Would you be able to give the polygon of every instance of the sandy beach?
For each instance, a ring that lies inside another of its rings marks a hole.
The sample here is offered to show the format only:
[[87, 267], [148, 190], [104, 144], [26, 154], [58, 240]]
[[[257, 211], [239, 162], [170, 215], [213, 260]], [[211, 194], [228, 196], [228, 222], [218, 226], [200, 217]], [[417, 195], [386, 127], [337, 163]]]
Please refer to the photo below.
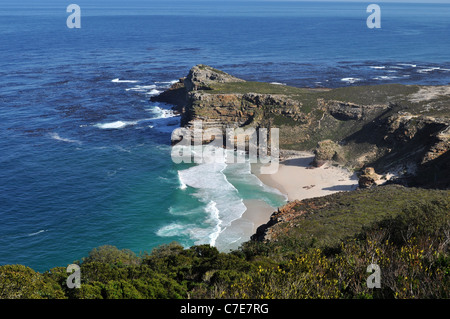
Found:
[[253, 199], [249, 200], [244, 200], [244, 203], [247, 208], [242, 217], [232, 222], [230, 226], [228, 227], [219, 235], [218, 240], [219, 243], [218, 248], [222, 251], [227, 251], [230, 249], [236, 249], [244, 242], [248, 241], [252, 235], [256, 233], [256, 231], [259, 226], [268, 222], [273, 212], [277, 210], [277, 208], [271, 206], [262, 200]]
[[292, 156], [280, 162], [278, 170], [275, 174], [259, 174], [257, 165], [253, 173], [265, 184], [271, 187], [276, 188], [288, 196], [288, 201], [299, 200], [315, 197], [323, 196], [341, 191], [348, 191], [356, 189], [358, 185], [358, 180], [355, 174], [344, 168], [326, 164], [318, 168], [311, 166], [310, 164], [314, 158], [314, 154], [304, 152]]

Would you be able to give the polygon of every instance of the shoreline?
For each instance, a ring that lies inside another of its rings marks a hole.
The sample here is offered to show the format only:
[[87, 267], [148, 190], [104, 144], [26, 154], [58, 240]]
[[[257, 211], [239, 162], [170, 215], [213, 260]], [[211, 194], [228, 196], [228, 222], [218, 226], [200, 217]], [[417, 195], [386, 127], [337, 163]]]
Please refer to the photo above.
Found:
[[[257, 228], [261, 225], [265, 224], [270, 220], [270, 216], [278, 209], [271, 206], [261, 199], [244, 199], [243, 202], [247, 209], [246, 210], [241, 217], [235, 220], [226, 228], [220, 233], [217, 239], [220, 244], [216, 247], [221, 251], [225, 251], [237, 249], [242, 243], [249, 241], [251, 236], [256, 233]], [[226, 242], [227, 239], [232, 241], [230, 242]]]
[[264, 184], [277, 189], [288, 197], [288, 201], [301, 200], [308, 198], [319, 197], [342, 191], [348, 191], [355, 190], [358, 186], [358, 179], [354, 173], [345, 168], [326, 163], [320, 167], [315, 167], [310, 165], [314, 157], [314, 153], [303, 152], [288, 156], [280, 162], [278, 170], [273, 174], [260, 174], [256, 166], [253, 172]]
[[[350, 191], [358, 188], [358, 179], [354, 173], [345, 168], [331, 165], [327, 163], [322, 166], [317, 168], [310, 165], [314, 157], [312, 152], [283, 151], [277, 172], [273, 174], [261, 174], [260, 171], [261, 164], [251, 164], [251, 172], [265, 185], [278, 190], [287, 197], [287, 203], [291, 201], [323, 196], [342, 191]], [[240, 238], [229, 244], [230, 246], [235, 246], [249, 240], [251, 236], [255, 234], [258, 227], [268, 222], [272, 214], [277, 211], [278, 207], [272, 207], [262, 200], [243, 200], [247, 209], [241, 217], [233, 222], [221, 235], [234, 234], [241, 234]]]

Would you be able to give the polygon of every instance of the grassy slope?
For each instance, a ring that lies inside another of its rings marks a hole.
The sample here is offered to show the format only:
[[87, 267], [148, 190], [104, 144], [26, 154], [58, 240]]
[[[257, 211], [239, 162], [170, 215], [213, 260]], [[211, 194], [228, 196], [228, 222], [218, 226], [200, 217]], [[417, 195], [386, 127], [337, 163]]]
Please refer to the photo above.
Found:
[[349, 192], [342, 192], [323, 197], [305, 200], [294, 208], [297, 212], [307, 212], [288, 223], [281, 223], [277, 225], [277, 233], [282, 234], [278, 244], [288, 246], [287, 242], [297, 239], [296, 244], [311, 245], [319, 247], [332, 246], [347, 237], [356, 235], [363, 229], [383, 219], [397, 216], [406, 208], [411, 205], [415, 206], [422, 202], [435, 200], [440, 201], [450, 197], [450, 190], [428, 190], [417, 188], [407, 188], [395, 185], [389, 185]]

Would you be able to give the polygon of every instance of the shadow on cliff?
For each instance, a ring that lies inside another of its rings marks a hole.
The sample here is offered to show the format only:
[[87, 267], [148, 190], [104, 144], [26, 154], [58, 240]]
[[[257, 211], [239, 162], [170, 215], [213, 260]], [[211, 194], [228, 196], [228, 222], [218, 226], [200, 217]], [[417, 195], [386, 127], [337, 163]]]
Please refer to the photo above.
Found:
[[[408, 166], [409, 163], [418, 168], [417, 174], [424, 170], [437, 174], [441, 174], [438, 168], [433, 170], [431, 167], [443, 167], [445, 160], [441, 159], [444, 155], [426, 165], [420, 164], [430, 150], [432, 146], [438, 142], [437, 134], [445, 128], [445, 124], [433, 122], [410, 120], [402, 123], [392, 131], [389, 130], [389, 118], [403, 109], [401, 106], [394, 105], [363, 126], [360, 130], [352, 134], [343, 140], [343, 144], [352, 149], [356, 156], [361, 156], [375, 146], [378, 150], [377, 158], [365, 166], [373, 166], [378, 173], [386, 173], [391, 169], [399, 165]], [[414, 184], [419, 185], [418, 179], [414, 179]], [[413, 183], [409, 177], [407, 184]], [[434, 185], [444, 185], [439, 182]]]
[[418, 167], [418, 172], [416, 176], [412, 177], [410, 181], [410, 185], [416, 187], [434, 188], [445, 189], [450, 189], [450, 151], [448, 151], [437, 158], [422, 165]]

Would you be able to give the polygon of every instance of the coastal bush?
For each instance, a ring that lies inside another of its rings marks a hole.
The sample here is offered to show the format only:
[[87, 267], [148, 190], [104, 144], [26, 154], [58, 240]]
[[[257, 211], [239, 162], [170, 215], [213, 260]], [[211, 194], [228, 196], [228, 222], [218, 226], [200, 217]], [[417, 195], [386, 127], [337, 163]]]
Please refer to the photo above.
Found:
[[136, 265], [140, 263], [140, 259], [136, 255], [135, 253], [130, 250], [126, 249], [119, 250], [117, 247], [109, 245], [105, 245], [97, 248], [92, 249], [89, 253], [88, 257], [84, 258], [83, 261], [87, 263], [92, 262], [98, 262], [111, 264], [118, 265]]
[[[327, 247], [323, 250], [316, 248], [310, 248], [299, 253], [296, 257], [269, 267], [260, 266], [232, 282], [215, 297], [230, 298], [383, 298], [448, 298], [450, 294], [450, 259], [449, 255], [450, 233], [450, 200], [434, 201], [424, 201], [405, 207], [400, 215], [387, 218], [363, 230], [359, 235], [343, 240], [338, 247]], [[378, 264], [381, 269], [381, 289], [369, 288], [366, 282], [368, 275], [366, 267], [371, 264]]]
[[329, 260], [325, 257], [320, 249], [312, 249], [309, 252], [288, 261], [275, 267], [264, 267], [260, 266], [255, 270], [230, 285], [227, 290], [223, 290], [219, 296], [223, 298], [254, 299], [273, 299], [275, 298], [288, 299], [331, 298], [338, 298], [340, 295], [336, 279], [331, 276]]
[[0, 299], [61, 299], [65, 298], [62, 288], [57, 283], [57, 282], [50, 277], [43, 276], [42, 274], [36, 272], [30, 268], [22, 265], [5, 265], [0, 267]]
[[[345, 240], [330, 258], [333, 260], [335, 276], [338, 280], [344, 297], [351, 298], [449, 298], [450, 276], [449, 250], [450, 238], [450, 201], [445, 199], [441, 201], [423, 201], [417, 204], [407, 206], [400, 215], [382, 220], [373, 226], [365, 228], [363, 232], [354, 238]], [[365, 281], [367, 277], [366, 268], [371, 262], [381, 267], [382, 289], [368, 289]]]

